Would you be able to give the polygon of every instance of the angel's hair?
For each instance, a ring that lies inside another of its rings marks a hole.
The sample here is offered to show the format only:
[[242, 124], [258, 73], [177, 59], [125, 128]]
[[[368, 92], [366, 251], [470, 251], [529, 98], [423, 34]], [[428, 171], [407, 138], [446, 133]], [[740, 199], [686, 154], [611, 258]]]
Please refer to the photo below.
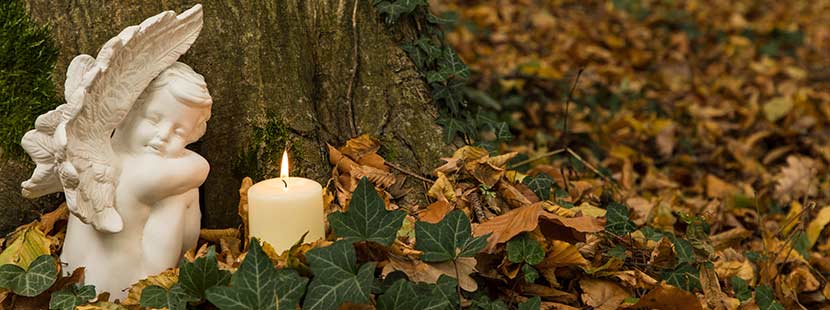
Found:
[[195, 142], [205, 133], [207, 120], [210, 118], [210, 110], [212, 103], [212, 98], [209, 93], [204, 78], [201, 74], [197, 73], [188, 65], [180, 62], [176, 62], [165, 70], [157, 77], [153, 80], [138, 100], [137, 104], [143, 104], [147, 95], [158, 91], [167, 90], [178, 102], [194, 108], [204, 108], [206, 112], [204, 119], [200, 120], [200, 125], [195, 131], [194, 135], [189, 142]]

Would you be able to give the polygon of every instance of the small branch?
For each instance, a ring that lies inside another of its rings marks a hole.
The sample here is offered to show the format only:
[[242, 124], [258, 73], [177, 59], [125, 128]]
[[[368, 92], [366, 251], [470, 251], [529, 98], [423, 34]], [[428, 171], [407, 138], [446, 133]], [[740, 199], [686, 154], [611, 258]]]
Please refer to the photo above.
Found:
[[390, 162], [385, 162], [385, 164], [394, 169], [411, 176], [422, 181], [432, 184], [436, 182], [434, 181], [421, 176], [420, 175], [413, 172], [409, 171]]
[[357, 27], [357, 12], [359, 0], [354, 0], [352, 16], [353, 51], [353, 59], [352, 76], [348, 84], [347, 99], [349, 102], [349, 120], [352, 137], [356, 137], [358, 134], [354, 110], [354, 86], [357, 76], [359, 61], [359, 39]]
[[563, 138], [564, 142], [564, 146], [567, 148], [569, 145], [569, 128], [568, 124], [569, 114], [569, 107], [573, 92], [574, 92], [576, 87], [578, 83], [584, 68], [580, 68], [578, 72], [573, 85], [568, 94], [564, 114], [564, 136]]
[[565, 151], [565, 150], [566, 149], [563, 148], [559, 149], [542, 154], [530, 159], [522, 161], [518, 163], [513, 164], [507, 169], [513, 169], [520, 166], [542, 159], [547, 157], [556, 155]]

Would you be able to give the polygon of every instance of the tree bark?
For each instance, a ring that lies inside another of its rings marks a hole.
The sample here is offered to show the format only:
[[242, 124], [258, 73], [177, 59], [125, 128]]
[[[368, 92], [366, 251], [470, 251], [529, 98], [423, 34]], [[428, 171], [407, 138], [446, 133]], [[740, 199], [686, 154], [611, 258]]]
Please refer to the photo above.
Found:
[[[368, 0], [332, 0], [218, 1], [204, 3], [204, 27], [197, 41], [181, 59], [205, 77], [214, 102], [206, 135], [192, 147], [210, 162], [211, 171], [202, 189], [203, 225], [207, 227], [229, 227], [237, 225], [238, 188], [243, 176], [253, 176], [255, 181], [276, 176], [280, 156], [286, 145], [290, 145], [292, 175], [308, 177], [325, 184], [331, 175], [331, 167], [328, 163], [326, 144], [338, 145], [355, 136], [365, 133], [381, 139], [383, 154], [390, 160], [421, 174], [427, 174], [447, 148], [441, 139], [441, 129], [434, 123], [437, 113], [431, 102], [427, 85], [399, 44], [415, 35], [414, 25], [403, 23], [392, 26], [386, 25]], [[194, 4], [189, 1], [173, 0], [146, 3], [142, 1], [46, 0], [25, 0], [33, 20], [50, 25], [60, 54], [55, 71], [55, 79], [61, 93], [67, 67], [72, 58], [82, 53], [95, 56], [100, 47], [124, 28], [165, 10], [181, 12]], [[419, 190], [424, 187], [411, 181]]]

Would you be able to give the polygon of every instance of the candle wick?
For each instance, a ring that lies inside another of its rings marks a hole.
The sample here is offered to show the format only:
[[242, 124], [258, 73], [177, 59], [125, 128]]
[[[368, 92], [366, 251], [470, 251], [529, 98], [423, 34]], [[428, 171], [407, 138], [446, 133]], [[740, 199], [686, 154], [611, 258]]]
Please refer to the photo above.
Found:
[[286, 183], [285, 179], [281, 179], [281, 180], [284, 184], [284, 185], [287, 190], [287, 181]]

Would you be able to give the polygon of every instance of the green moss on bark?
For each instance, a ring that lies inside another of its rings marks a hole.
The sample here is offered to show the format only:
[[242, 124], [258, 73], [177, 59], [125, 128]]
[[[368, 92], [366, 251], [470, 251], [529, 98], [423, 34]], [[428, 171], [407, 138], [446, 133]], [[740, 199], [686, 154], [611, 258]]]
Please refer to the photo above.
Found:
[[260, 122], [252, 127], [251, 134], [246, 146], [240, 153], [237, 160], [234, 165], [234, 171], [239, 178], [249, 176], [256, 181], [274, 177], [279, 175], [278, 167], [279, 167], [283, 152], [287, 146], [291, 148], [290, 154], [291, 162], [295, 163], [302, 160], [303, 154], [299, 150], [303, 148], [295, 148], [291, 146], [297, 142], [293, 139], [289, 128], [279, 117], [275, 112], [266, 113], [264, 121]]
[[35, 24], [28, 15], [24, 4], [17, 0], [11, 1], [0, 1], [0, 157], [7, 159], [23, 159], [25, 154], [19, 143], [24, 133], [33, 127], [36, 117], [54, 108], [61, 103], [61, 99], [56, 95], [52, 72], [59, 51], [53, 44], [48, 27]]

